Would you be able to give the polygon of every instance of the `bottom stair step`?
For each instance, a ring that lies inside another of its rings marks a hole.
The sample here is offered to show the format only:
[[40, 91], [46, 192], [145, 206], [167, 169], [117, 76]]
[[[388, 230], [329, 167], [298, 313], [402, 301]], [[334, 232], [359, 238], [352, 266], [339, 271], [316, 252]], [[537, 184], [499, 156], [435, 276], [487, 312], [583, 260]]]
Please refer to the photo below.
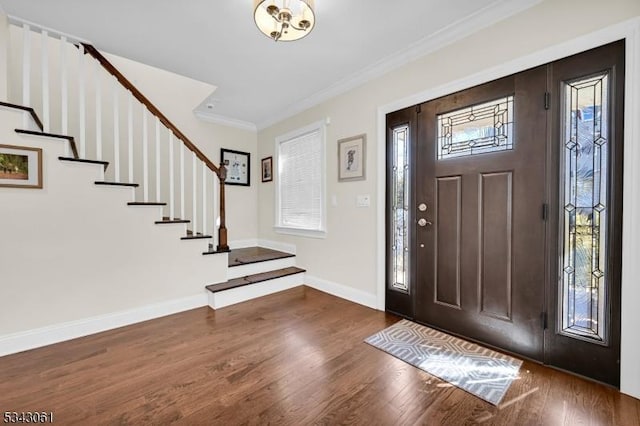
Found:
[[305, 270], [297, 267], [288, 267], [267, 272], [259, 273], [239, 278], [232, 279], [226, 282], [210, 285], [206, 287], [208, 291], [208, 303], [211, 308], [217, 309], [292, 288], [299, 286], [304, 284]]
[[214, 284], [206, 286], [207, 290], [215, 293], [216, 292], [227, 290], [239, 287], [279, 278], [295, 274], [306, 272], [305, 270], [297, 267], [288, 267], [281, 269], [260, 273], [238, 278], [233, 279], [223, 283]]

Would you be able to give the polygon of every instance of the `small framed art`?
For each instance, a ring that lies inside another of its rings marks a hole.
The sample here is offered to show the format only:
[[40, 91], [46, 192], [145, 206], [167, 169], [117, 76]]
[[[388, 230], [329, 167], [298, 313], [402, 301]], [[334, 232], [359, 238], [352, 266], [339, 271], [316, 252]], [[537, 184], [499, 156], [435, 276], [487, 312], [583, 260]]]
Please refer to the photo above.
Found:
[[225, 164], [227, 168], [227, 176], [225, 184], [230, 185], [250, 186], [250, 153], [221, 148], [221, 162]]
[[273, 180], [273, 172], [272, 157], [267, 157], [261, 160], [262, 179], [262, 182], [269, 182]]
[[338, 182], [361, 180], [366, 179], [366, 134], [356, 136], [338, 140]]
[[0, 145], [0, 187], [23, 188], [37, 188], [39, 189], [43, 187], [42, 176], [42, 149], [8, 145]]

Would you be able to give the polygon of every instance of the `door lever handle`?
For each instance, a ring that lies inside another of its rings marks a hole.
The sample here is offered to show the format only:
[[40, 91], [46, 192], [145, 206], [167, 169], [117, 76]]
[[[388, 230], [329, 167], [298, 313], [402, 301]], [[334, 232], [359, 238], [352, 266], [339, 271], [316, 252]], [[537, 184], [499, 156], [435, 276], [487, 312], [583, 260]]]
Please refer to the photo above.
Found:
[[433, 225], [432, 224], [432, 222], [427, 220], [423, 218], [420, 218], [418, 221], [418, 225], [422, 227], [429, 226]]

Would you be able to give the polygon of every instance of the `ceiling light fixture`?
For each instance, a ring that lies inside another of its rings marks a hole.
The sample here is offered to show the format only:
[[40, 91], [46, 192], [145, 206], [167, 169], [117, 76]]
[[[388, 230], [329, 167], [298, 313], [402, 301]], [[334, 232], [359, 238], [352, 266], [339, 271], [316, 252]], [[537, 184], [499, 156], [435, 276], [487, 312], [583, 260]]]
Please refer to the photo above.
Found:
[[256, 24], [260, 31], [270, 38], [276, 41], [292, 41], [300, 39], [304, 37], [311, 32], [315, 25], [314, 0], [254, 0], [254, 19]]

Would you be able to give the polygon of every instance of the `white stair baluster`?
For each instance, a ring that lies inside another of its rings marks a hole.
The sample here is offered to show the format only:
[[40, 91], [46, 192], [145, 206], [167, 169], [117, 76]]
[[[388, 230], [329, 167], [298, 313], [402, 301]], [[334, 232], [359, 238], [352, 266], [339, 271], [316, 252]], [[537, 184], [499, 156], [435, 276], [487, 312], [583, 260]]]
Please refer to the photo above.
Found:
[[169, 215], [170, 219], [175, 219], [175, 194], [174, 171], [174, 141], [173, 134], [170, 130], [169, 135], [169, 175], [170, 179], [169, 188], [169, 207], [170, 211]]
[[133, 109], [132, 102], [133, 96], [129, 92], [128, 99], [128, 179], [129, 183], [133, 183], [134, 179], [133, 172], [134, 174], [133, 161]]
[[[31, 33], [30, 26], [26, 24], [23, 24], [23, 41], [22, 86], [22, 104], [25, 106], [31, 106], [30, 95], [30, 91], [31, 87], [30, 83], [31, 67]], [[26, 112], [23, 116], [23, 125], [25, 129], [29, 127], [29, 117]]]
[[147, 112], [146, 107], [143, 106], [142, 110], [143, 118], [143, 182], [143, 196], [144, 202], [149, 202], [148, 191], [148, 125]]
[[50, 109], [49, 76], [49, 61], [48, 44], [49, 38], [47, 30], [42, 30], [41, 35], [41, 46], [42, 90], [42, 101], [43, 123], [44, 132], [50, 132]]
[[197, 230], [197, 158], [195, 152], [192, 155], [192, 219], [193, 233], [195, 237]]
[[160, 175], [161, 167], [160, 163], [161, 159], [161, 152], [160, 125], [160, 121], [158, 117], [156, 117], [155, 128], [155, 167], [156, 171], [155, 175], [156, 185], [156, 191], [155, 202], [161, 202], [161, 173]]
[[86, 159], [86, 104], [85, 81], [85, 51], [84, 46], [80, 43], [78, 46], [78, 66], [79, 102], [79, 131], [80, 153], [80, 158]]
[[95, 92], [96, 136], [96, 159], [101, 161], [103, 157], [102, 136], [102, 87], [100, 71], [101, 71], [101, 65], [96, 61], [94, 62], [95, 68], [95, 81], [96, 87]]
[[114, 144], [114, 166], [115, 182], [120, 182], [120, 138], [119, 101], [119, 97], [118, 93], [119, 89], [119, 83], [115, 76], [112, 80], [113, 96], [113, 122]]
[[208, 169], [204, 161], [201, 161], [202, 167], [202, 235], [206, 235], [207, 229], [207, 206], [206, 185], [207, 171]]
[[[63, 135], [68, 135], [68, 82], [67, 59], [67, 39], [65, 36], [61, 36], [60, 43], [60, 58], [61, 80], [61, 129]], [[70, 143], [65, 143], [65, 157], [70, 156]]]
[[181, 220], [185, 218], [185, 164], [184, 153], [185, 147], [181, 140], [179, 140], [180, 156], [180, 191], [181, 195], [180, 216]]

